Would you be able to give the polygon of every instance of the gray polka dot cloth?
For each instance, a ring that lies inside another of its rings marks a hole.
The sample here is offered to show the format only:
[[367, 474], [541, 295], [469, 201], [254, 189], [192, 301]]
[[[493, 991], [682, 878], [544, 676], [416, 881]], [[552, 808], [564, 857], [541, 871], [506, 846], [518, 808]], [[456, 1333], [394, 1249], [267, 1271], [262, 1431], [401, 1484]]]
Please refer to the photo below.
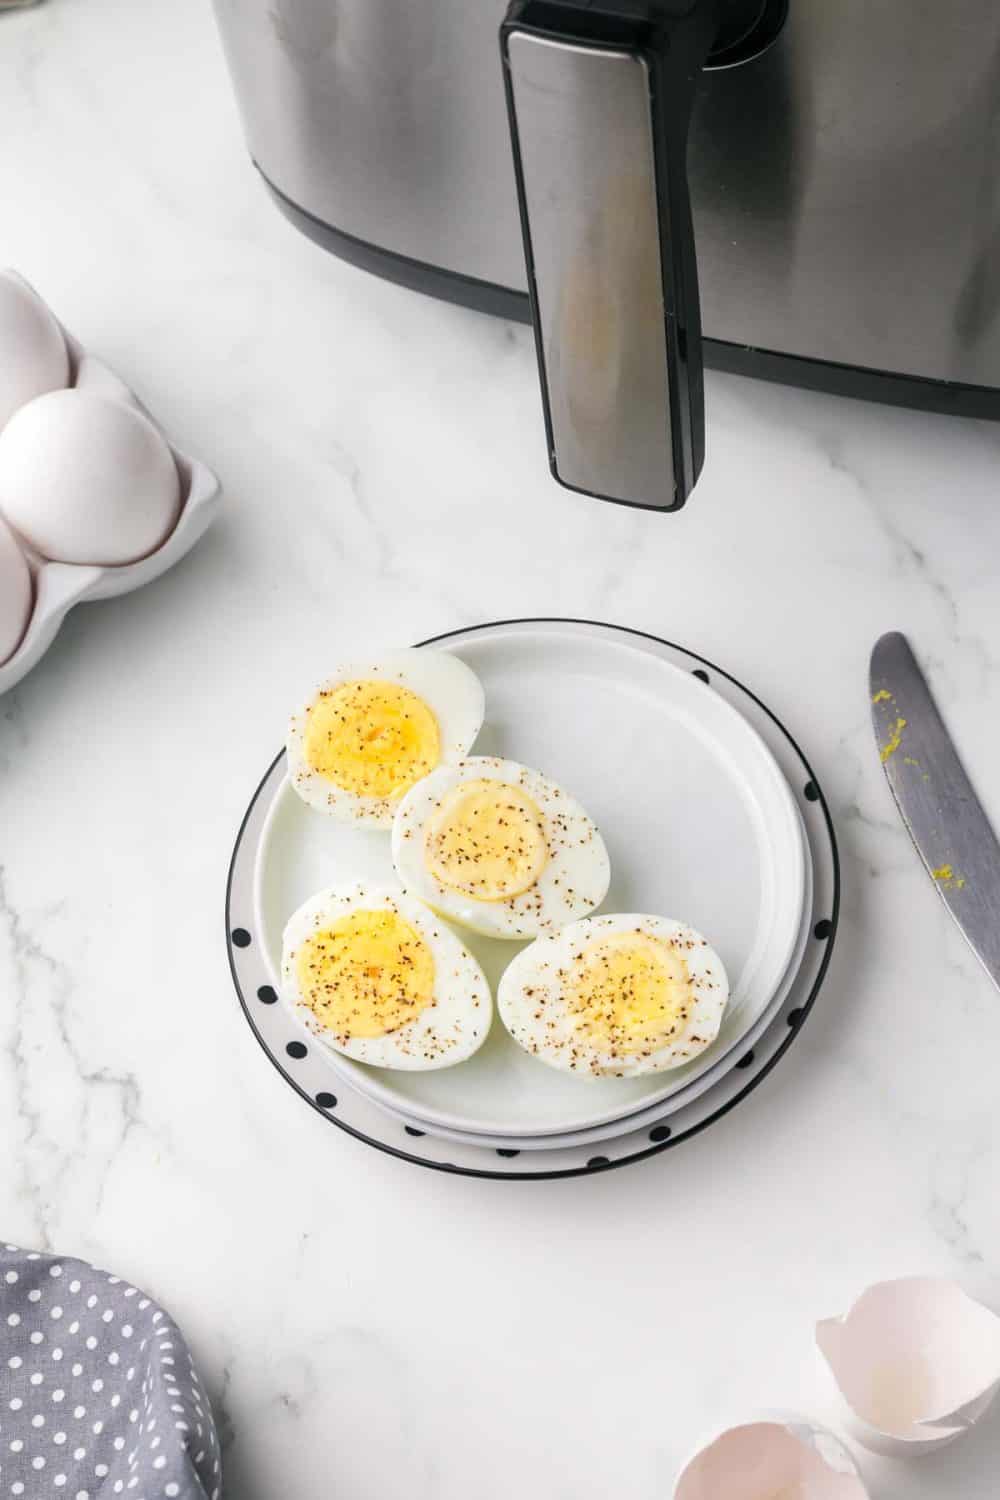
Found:
[[5, 1246], [0, 1253], [0, 1500], [22, 1495], [27, 1500], [160, 1500], [219, 1500], [221, 1489], [219, 1449], [211, 1411], [183, 1339], [171, 1318], [136, 1288], [85, 1263]]

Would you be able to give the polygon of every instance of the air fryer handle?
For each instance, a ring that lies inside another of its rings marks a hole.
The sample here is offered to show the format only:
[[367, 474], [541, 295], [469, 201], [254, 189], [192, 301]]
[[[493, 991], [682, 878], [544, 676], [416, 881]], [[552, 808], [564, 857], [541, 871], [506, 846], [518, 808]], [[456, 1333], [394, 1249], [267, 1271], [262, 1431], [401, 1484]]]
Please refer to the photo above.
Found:
[[704, 457], [704, 404], [697, 271], [686, 166], [688, 127], [697, 80], [716, 33], [720, 0], [513, 0], [501, 29], [501, 46], [551, 467], [561, 484], [614, 501], [667, 510], [682, 506], [698, 477]]

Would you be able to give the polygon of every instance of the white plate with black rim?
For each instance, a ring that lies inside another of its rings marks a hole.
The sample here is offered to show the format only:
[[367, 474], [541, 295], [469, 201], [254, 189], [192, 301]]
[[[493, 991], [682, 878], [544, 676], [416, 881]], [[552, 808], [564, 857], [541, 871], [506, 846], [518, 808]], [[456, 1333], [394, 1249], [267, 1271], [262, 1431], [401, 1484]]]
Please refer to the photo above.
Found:
[[[517, 1046], [497, 1019], [485, 1046], [459, 1067], [418, 1072], [371, 1067], [328, 1049], [329, 1066], [343, 1081], [419, 1126], [512, 1141], [590, 1131], [673, 1097], [743, 1045], [785, 977], [798, 939], [805, 896], [805, 853], [794, 798], [769, 747], [743, 715], [694, 676], [652, 650], [610, 632], [598, 634], [556, 624], [479, 629], [446, 646], [474, 670], [485, 687], [487, 719], [476, 748], [536, 765], [578, 796], [600, 825], [611, 853], [612, 880], [603, 911], [647, 911], [688, 921], [708, 937], [726, 965], [733, 989], [716, 1042], [684, 1067], [630, 1079], [581, 1077], [549, 1068]], [[280, 970], [282, 933], [289, 916], [319, 888], [362, 879], [393, 883], [389, 841], [385, 832], [336, 823], [304, 803], [288, 783], [277, 790], [257, 849], [254, 917], [275, 981]], [[523, 944], [456, 931], [481, 964], [494, 991], [507, 964]], [[303, 1024], [302, 1041], [318, 1045]]]
[[[437, 1139], [398, 1119], [331, 1065], [331, 1052], [308, 1037], [277, 1001], [273, 971], [275, 931], [300, 899], [340, 876], [329, 864], [329, 846], [304, 859], [295, 839], [280, 837], [259, 872], [261, 846], [274, 838], [275, 806], [285, 780], [282, 754], [276, 758], [257, 789], [236, 841], [227, 894], [227, 931], [234, 979], [247, 1017], [263, 1047], [287, 1081], [333, 1123], [378, 1147], [427, 1166], [487, 1176], [557, 1177], [638, 1159], [692, 1134], [745, 1094], [781, 1054], [816, 995], [835, 929], [838, 888], [836, 852], [824, 802], [802, 754], [774, 717], [736, 681], [689, 651], [648, 636], [591, 622], [532, 619], [478, 627], [422, 644], [457, 651], [484, 677], [488, 703], [487, 752], [516, 754], [551, 771], [595, 811], [611, 847], [619, 908], [663, 910], [690, 919], [710, 936], [739, 980], [760, 918], [731, 894], [746, 883], [761, 845], [752, 807], [734, 775], [728, 791], [716, 765], [711, 806], [729, 811], [698, 831], [705, 884], [691, 880], [691, 818], [672, 836], [671, 811], [687, 800], [692, 807], [712, 749], [696, 739], [667, 753], [654, 670], [626, 664], [641, 656], [701, 679], [752, 728], [780, 767], [806, 824], [814, 874], [813, 939], [780, 1014], [749, 1053], [734, 1043], [733, 1065], [713, 1087], [670, 1115], [670, 1123], [648, 1124], [650, 1098], [628, 1097], [609, 1117], [618, 1119], [643, 1107], [643, 1125], [617, 1138], [595, 1159], [593, 1142], [533, 1152]], [[351, 853], [353, 875], [384, 873], [382, 835], [365, 834]], [[516, 1063], [539, 1077], [531, 1098], [547, 1079], [587, 1091], [605, 1084], [560, 1076], [522, 1053]], [[801, 907], [796, 916], [786, 966], [801, 926]], [[403, 1094], [397, 1106], [410, 1115], [413, 1100]], [[468, 1064], [422, 1079], [462, 1074]], [[498, 1038], [519, 1053], [497, 1022]], [[805, 863], [797, 836], [802, 887]], [[577, 707], [569, 718], [566, 692]], [[558, 657], [559, 675], [548, 670]]]

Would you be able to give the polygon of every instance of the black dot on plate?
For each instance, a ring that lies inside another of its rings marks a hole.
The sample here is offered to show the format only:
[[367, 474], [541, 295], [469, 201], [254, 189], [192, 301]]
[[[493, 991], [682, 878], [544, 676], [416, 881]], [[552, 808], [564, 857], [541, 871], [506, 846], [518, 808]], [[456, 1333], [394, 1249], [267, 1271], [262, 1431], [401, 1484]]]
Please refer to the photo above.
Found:
[[800, 1008], [796, 1008], [789, 1012], [787, 1019], [787, 1023], [790, 1028], [794, 1028], [799, 1024], [803, 1017], [803, 1010]]
[[497, 1148], [496, 1153], [499, 1157], [506, 1158], [512, 1158], [517, 1157], [520, 1153], [519, 1149], [505, 1148]]
[[709, 674], [704, 669], [698, 668], [693, 670], [692, 675], [707, 684], [710, 682]]
[[593, 1169], [607, 1165], [609, 1162], [609, 1158], [602, 1156], [596, 1156], [588, 1160], [587, 1164], [588, 1168]]
[[406, 1125], [404, 1128], [406, 1133], [411, 1136], [420, 1138], [424, 1136], [426, 1133], [412, 1126]]
[[819, 790], [815, 782], [810, 780], [804, 787], [804, 794], [807, 800], [814, 802], [819, 799]]
[[277, 1000], [277, 994], [274, 988], [268, 985], [264, 985], [257, 989], [257, 996], [260, 1002], [267, 1005], [274, 1004]]
[[814, 928], [814, 936], [819, 940], [825, 940], [829, 938], [833, 929], [832, 921], [824, 918], [817, 922]]
[[306, 1045], [298, 1041], [292, 1041], [287, 1044], [285, 1049], [288, 1056], [294, 1059], [301, 1059], [306, 1057], [308, 1052]]
[[746, 1054], [737, 1062], [735, 1066], [741, 1069], [745, 1069], [751, 1066], [754, 1061], [755, 1051], [751, 1050]]
[[655, 1127], [650, 1131], [649, 1136], [650, 1140], [657, 1143], [667, 1141], [671, 1136], [672, 1132], [671, 1127], [664, 1125], [660, 1125]]
[[315, 1096], [317, 1104], [324, 1109], [332, 1109], [336, 1108], [337, 1102], [336, 1096], [328, 1092], [322, 1091]]
[[245, 948], [251, 944], [251, 934], [245, 928], [234, 928], [231, 934], [231, 940], [236, 947]]

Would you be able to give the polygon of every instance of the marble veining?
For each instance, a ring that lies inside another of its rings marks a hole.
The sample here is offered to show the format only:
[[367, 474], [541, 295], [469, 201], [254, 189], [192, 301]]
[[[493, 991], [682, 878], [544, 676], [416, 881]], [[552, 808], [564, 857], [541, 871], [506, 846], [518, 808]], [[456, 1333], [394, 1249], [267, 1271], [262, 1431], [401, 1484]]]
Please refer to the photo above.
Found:
[[[373, 280], [308, 245], [274, 212], [249, 165], [209, 8], [192, 0], [151, 8], [129, 0], [47, 1], [0, 17], [0, 261], [23, 271], [82, 340], [135, 387], [180, 443], [220, 472], [228, 499], [217, 525], [171, 574], [131, 596], [75, 609], [47, 657], [0, 705], [0, 1218], [10, 1240], [86, 1257], [148, 1288], [181, 1322], [216, 1407], [231, 1495], [450, 1500], [542, 1495], [663, 1500], [672, 1471], [703, 1433], [764, 1406], [795, 1407], [829, 1420], [836, 1406], [811, 1348], [811, 1326], [877, 1279], [918, 1271], [953, 1275], [986, 1304], [1000, 1306], [999, 1000], [935, 896], [898, 822], [872, 743], [866, 684], [868, 650], [883, 629], [903, 628], [915, 642], [986, 806], [1000, 820], [999, 434], [995, 428], [708, 374], [708, 464], [687, 511], [667, 518], [609, 507], [559, 490], [549, 481], [530, 334]], [[281, 740], [286, 712], [335, 653], [401, 643], [479, 621], [534, 613], [604, 618], [676, 639], [725, 666], [769, 702], [799, 738], [831, 800], [844, 860], [844, 917], [826, 999], [784, 1061], [734, 1115], [648, 1165], [580, 1182], [504, 1185], [437, 1177], [377, 1155], [334, 1131], [283, 1088], [240, 1019], [221, 941], [225, 870], [243, 807]], [[1000, 1458], [1000, 1421], [990, 1419], [961, 1446], [912, 1469], [865, 1456], [865, 1478], [880, 1500], [993, 1497]]]

